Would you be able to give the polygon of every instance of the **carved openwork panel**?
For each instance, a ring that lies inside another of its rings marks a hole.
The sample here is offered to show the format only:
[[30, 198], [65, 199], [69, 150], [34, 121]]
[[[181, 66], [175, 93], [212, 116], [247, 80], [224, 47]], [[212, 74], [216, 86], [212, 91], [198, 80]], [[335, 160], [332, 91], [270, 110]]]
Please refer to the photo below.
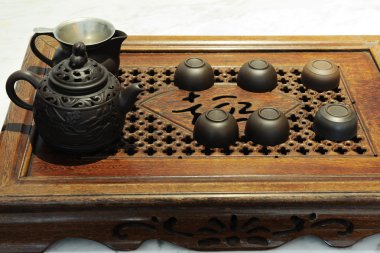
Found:
[[[149, 156], [171, 156], [175, 157], [190, 156], [216, 156], [220, 155], [239, 156], [294, 156], [349, 155], [354, 156], [373, 155], [369, 141], [363, 129], [363, 122], [360, 120], [358, 135], [353, 139], [342, 142], [335, 142], [319, 139], [312, 130], [312, 125], [315, 114], [319, 108], [327, 103], [345, 103], [355, 108], [349, 92], [343, 74], [339, 88], [332, 91], [320, 92], [304, 88], [300, 76], [302, 67], [277, 67], [278, 85], [276, 89], [268, 93], [254, 93], [243, 90], [236, 85], [236, 79], [239, 69], [238, 67], [214, 67], [215, 85], [208, 90], [197, 92], [189, 92], [180, 90], [173, 85], [175, 67], [149, 67], [144, 68], [124, 67], [119, 78], [125, 87], [130, 83], [142, 82], [146, 90], [142, 95], [137, 103], [135, 111], [129, 113], [126, 120], [124, 138], [117, 148], [122, 150], [130, 157]], [[192, 137], [193, 126], [198, 116], [203, 112], [213, 108], [221, 108], [232, 114], [238, 120], [241, 138], [236, 144], [227, 149], [209, 149], [199, 145]], [[272, 147], [260, 146], [244, 139], [244, 126], [249, 115], [256, 109], [265, 106], [275, 106], [286, 114], [290, 122], [291, 132], [289, 140], [282, 144]]]
[[207, 216], [181, 217], [173, 216], [161, 217], [153, 216], [147, 219], [145, 218], [128, 220], [115, 226], [113, 230], [113, 234], [116, 239], [127, 242], [131, 242], [142, 241], [150, 239], [162, 239], [177, 243], [181, 246], [183, 241], [186, 241], [189, 247], [201, 250], [214, 249], [223, 249], [227, 250], [245, 248], [263, 249], [276, 247], [286, 242], [303, 235], [310, 234], [322, 237], [327, 233], [332, 241], [337, 238], [350, 238], [355, 232], [355, 228], [352, 221], [339, 217], [319, 218], [316, 213], [311, 213], [307, 215], [297, 215], [287, 216], [283, 215], [275, 216], [267, 216], [260, 214], [255, 215], [243, 214], [223, 214], [212, 216]]

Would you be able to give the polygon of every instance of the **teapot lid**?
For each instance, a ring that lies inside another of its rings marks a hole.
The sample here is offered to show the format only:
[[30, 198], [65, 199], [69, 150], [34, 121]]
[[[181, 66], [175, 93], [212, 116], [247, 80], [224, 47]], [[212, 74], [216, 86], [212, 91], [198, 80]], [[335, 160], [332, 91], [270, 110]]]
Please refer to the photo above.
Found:
[[69, 58], [62, 61], [60, 63], [53, 67], [49, 76], [49, 82], [52, 88], [53, 89], [63, 94], [72, 95], [81, 95], [90, 94], [103, 88], [108, 83], [108, 72], [103, 66], [92, 59], [88, 58], [85, 43], [79, 42], [72, 46], [72, 54]]

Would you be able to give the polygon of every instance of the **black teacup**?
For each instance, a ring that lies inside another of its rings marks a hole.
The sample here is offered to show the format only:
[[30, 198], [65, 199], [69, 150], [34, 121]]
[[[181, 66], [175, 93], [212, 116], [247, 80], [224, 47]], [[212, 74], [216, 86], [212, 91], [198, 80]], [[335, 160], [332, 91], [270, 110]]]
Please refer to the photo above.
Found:
[[333, 90], [339, 86], [340, 79], [340, 75], [339, 68], [335, 64], [330, 61], [326, 60], [312, 60], [305, 65], [302, 71], [301, 77], [303, 85], [304, 85], [308, 88], [318, 91], [322, 91]]
[[336, 141], [341, 141], [348, 140], [356, 136], [357, 132], [357, 127], [358, 119], [356, 115], [348, 105], [342, 104], [328, 104], [321, 107], [316, 114], [314, 119], [313, 128], [316, 134], [322, 138], [331, 140]]
[[245, 90], [253, 92], [268, 92], [274, 89], [277, 85], [277, 74], [273, 66], [266, 61], [261, 59], [255, 59], [244, 64], [240, 69], [238, 74], [237, 81], [238, 86]]
[[251, 114], [247, 121], [245, 129], [245, 135], [247, 139], [259, 144], [266, 146], [272, 146], [277, 145], [284, 142], [288, 140], [289, 134], [289, 124], [287, 119], [283, 113], [279, 110], [271, 107], [265, 107], [257, 110]]
[[181, 89], [189, 91], [200, 91], [205, 90], [213, 86], [214, 82], [214, 75], [212, 67], [207, 62], [202, 59], [198, 58], [189, 58], [179, 64], [175, 72], [174, 77], [174, 81], [175, 85]]
[[212, 109], [202, 114], [197, 120], [195, 124], [193, 134], [195, 139], [198, 143], [203, 145], [209, 148], [225, 148], [233, 144], [238, 140], [239, 134], [238, 126], [237, 122], [234, 117], [230, 114], [220, 109]]

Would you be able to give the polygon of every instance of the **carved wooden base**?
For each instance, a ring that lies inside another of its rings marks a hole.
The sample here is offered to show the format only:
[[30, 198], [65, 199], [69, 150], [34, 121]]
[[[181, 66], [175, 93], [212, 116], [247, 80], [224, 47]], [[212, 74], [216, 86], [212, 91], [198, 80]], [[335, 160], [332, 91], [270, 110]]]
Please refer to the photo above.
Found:
[[[136, 105], [136, 109], [127, 115], [123, 137], [118, 144], [96, 155], [79, 157], [60, 154], [48, 148], [41, 140], [34, 126], [32, 113], [11, 104], [6, 121], [0, 136], [0, 252], [43, 252], [50, 244], [67, 237], [78, 237], [97, 241], [117, 250], [134, 250], [146, 240], [161, 239], [191, 249], [206, 251], [211, 250], [268, 249], [277, 247], [300, 236], [315, 235], [333, 247], [347, 247], [363, 238], [380, 232], [380, 170], [378, 152], [380, 145], [380, 113], [377, 106], [380, 93], [379, 51], [379, 36], [285, 37], [130, 37], [123, 46], [119, 79], [124, 86], [140, 81], [145, 89]], [[206, 149], [192, 139], [192, 129], [195, 118], [202, 112], [213, 107], [222, 107], [239, 119], [240, 140], [228, 149]], [[274, 147], [265, 147], [246, 141], [242, 135], [247, 116], [258, 107], [276, 105], [286, 114], [292, 129], [288, 142]], [[359, 119], [359, 131], [356, 137], [343, 143], [318, 139], [310, 128], [316, 111], [327, 102], [343, 102], [352, 107]], [[173, 84], [174, 67], [189, 56], [201, 57], [213, 65], [216, 84], [209, 90], [192, 93], [179, 90]], [[263, 58], [275, 66], [278, 74], [278, 87], [270, 93], [249, 93], [236, 86], [236, 76], [242, 63], [254, 58]], [[342, 76], [339, 88], [329, 92], [319, 93], [305, 88], [300, 78], [302, 67], [307, 61], [318, 58], [329, 59], [339, 65]], [[40, 75], [46, 74], [48, 70], [28, 49], [23, 67]], [[51, 37], [38, 40], [38, 47], [46, 54], [52, 55], [57, 44]], [[21, 81], [17, 88], [19, 95], [32, 103], [35, 90]]]
[[98, 211], [82, 209], [32, 213], [3, 213], [0, 219], [1, 252], [40, 252], [56, 241], [68, 237], [78, 237], [97, 241], [106, 245], [115, 250], [130, 250], [137, 249], [145, 240], [156, 239], [168, 241], [183, 247], [201, 251], [214, 250], [262, 249], [268, 249], [277, 247], [300, 236], [309, 235], [317, 236], [331, 246], [340, 247], [346, 247], [367, 236], [380, 232], [380, 213], [376, 210], [372, 211], [356, 209], [338, 208], [332, 210], [328, 208], [323, 209], [316, 207], [312, 213], [310, 208], [304, 209], [277, 206], [269, 209], [248, 207], [237, 208], [200, 206], [196, 207], [171, 208], [167, 207], [155, 208], [150, 207], [132, 208], [94, 208]]

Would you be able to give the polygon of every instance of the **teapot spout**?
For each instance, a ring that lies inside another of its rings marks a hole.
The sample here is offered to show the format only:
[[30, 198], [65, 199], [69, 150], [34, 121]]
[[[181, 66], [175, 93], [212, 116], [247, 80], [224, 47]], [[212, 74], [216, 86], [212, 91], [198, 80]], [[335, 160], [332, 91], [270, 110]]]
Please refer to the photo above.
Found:
[[120, 106], [122, 110], [126, 113], [130, 111], [133, 107], [137, 99], [137, 97], [144, 89], [142, 85], [137, 83], [133, 83], [130, 85], [125, 89], [120, 92], [119, 99]]

